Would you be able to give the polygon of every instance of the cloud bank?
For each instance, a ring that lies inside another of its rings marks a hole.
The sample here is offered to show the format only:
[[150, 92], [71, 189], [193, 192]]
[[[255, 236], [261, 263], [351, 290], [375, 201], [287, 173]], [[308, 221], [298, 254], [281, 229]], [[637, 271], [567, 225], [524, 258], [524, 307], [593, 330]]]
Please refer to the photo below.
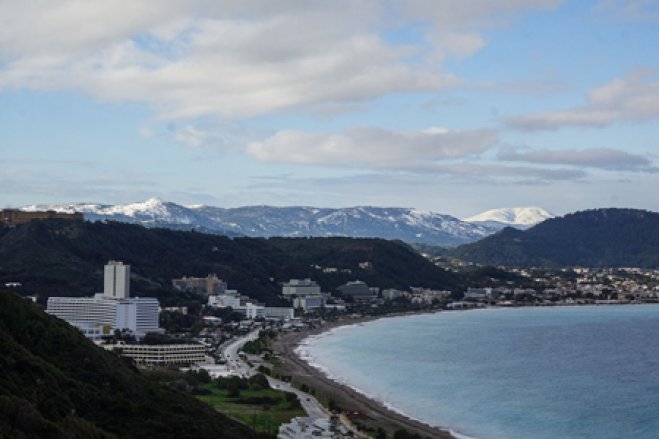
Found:
[[590, 91], [587, 96], [587, 105], [566, 110], [547, 112], [531, 115], [518, 116], [507, 119], [506, 124], [513, 128], [529, 131], [540, 130], [553, 130], [568, 127], [605, 127], [618, 122], [645, 121], [659, 117], [659, 81], [656, 73], [642, 72], [636, 72], [622, 79], [618, 79]]
[[524, 151], [509, 149], [501, 151], [498, 155], [499, 160], [524, 162], [545, 165], [564, 165], [594, 168], [611, 171], [627, 171], [656, 172], [657, 169], [647, 157], [641, 155], [629, 153], [621, 150], [608, 148], [592, 148], [588, 149], [566, 149], [558, 150], [540, 149]]
[[373, 127], [355, 127], [342, 133], [320, 132], [307, 132], [287, 130], [281, 131], [263, 141], [251, 143], [247, 149], [248, 153], [256, 159], [263, 162], [308, 165], [401, 169], [420, 168], [431, 162], [461, 158], [482, 153], [492, 147], [497, 142], [497, 134], [495, 130], [487, 129], [464, 131], [453, 131], [437, 128], [414, 132], [410, 131], [394, 131]]
[[[395, 93], [412, 93], [437, 90], [460, 83], [460, 79], [441, 69], [438, 62], [447, 56], [467, 56], [486, 44], [477, 26], [495, 26], [526, 10], [546, 9], [557, 4], [554, 0], [441, 1], [363, 0], [310, 1], [226, 0], [165, 0], [155, 3], [144, 0], [91, 1], [65, 0], [43, 2], [28, 1], [0, 3], [2, 22], [0, 28], [0, 89], [77, 90], [103, 100], [145, 102], [163, 119], [182, 119], [209, 115], [225, 118], [249, 117], [289, 109], [322, 104], [342, 103], [349, 104]], [[398, 43], [386, 37], [386, 33], [415, 22], [425, 30], [426, 40], [415, 43]]]

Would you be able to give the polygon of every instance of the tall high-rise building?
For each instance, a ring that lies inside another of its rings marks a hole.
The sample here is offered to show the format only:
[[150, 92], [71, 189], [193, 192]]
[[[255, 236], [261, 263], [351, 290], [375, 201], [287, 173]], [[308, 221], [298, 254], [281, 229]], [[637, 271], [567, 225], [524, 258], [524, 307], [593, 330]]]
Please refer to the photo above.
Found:
[[107, 296], [121, 298], [130, 298], [130, 265], [124, 265], [123, 262], [111, 260], [104, 266], [104, 294]]
[[47, 304], [47, 312], [60, 318], [77, 327], [89, 338], [95, 339], [106, 335], [110, 335], [116, 330], [127, 330], [139, 338], [150, 332], [164, 332], [159, 327], [159, 303], [157, 299], [151, 298], [130, 297], [130, 266], [118, 261], [111, 261], [105, 266], [104, 275], [104, 292], [96, 294], [92, 297], [49, 297]]

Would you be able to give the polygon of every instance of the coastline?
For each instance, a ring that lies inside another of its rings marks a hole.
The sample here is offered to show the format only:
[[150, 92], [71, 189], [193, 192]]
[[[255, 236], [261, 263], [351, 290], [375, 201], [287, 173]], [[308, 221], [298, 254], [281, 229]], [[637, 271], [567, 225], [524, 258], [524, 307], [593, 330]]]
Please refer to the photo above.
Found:
[[341, 382], [334, 380], [302, 358], [296, 351], [308, 338], [320, 335], [339, 327], [361, 324], [381, 319], [432, 313], [434, 312], [413, 312], [379, 316], [371, 316], [327, 322], [321, 327], [306, 331], [286, 333], [279, 337], [274, 343], [274, 351], [279, 354], [282, 362], [279, 372], [283, 375], [291, 376], [293, 381], [299, 385], [305, 384], [314, 390], [316, 396], [326, 403], [330, 400], [345, 411], [361, 413], [356, 422], [370, 428], [376, 429], [380, 427], [392, 435], [396, 430], [405, 429], [411, 433], [426, 437], [445, 439], [467, 438], [446, 428], [434, 427], [412, 418], [389, 407], [384, 403], [374, 399]]
[[[306, 384], [326, 408], [330, 400], [344, 411], [359, 412], [366, 416], [355, 419], [353, 424], [360, 424], [373, 431], [379, 427], [383, 428], [390, 437], [396, 430], [404, 429], [413, 434], [417, 434], [424, 438], [428, 437], [446, 439], [476, 439], [458, 431], [454, 431], [448, 426], [433, 426], [412, 418], [388, 405], [386, 401], [382, 401], [346, 384], [341, 382], [341, 377], [333, 378], [322, 370], [322, 365], [313, 365], [303, 356], [307, 339], [324, 335], [335, 329], [357, 325], [388, 318], [433, 314], [441, 311], [430, 310], [355, 318], [346, 318], [336, 321], [325, 322], [321, 327], [310, 330], [286, 333], [274, 340], [273, 351], [279, 355], [282, 362], [281, 366], [276, 367], [276, 371], [282, 375], [291, 376], [298, 386]], [[560, 308], [575, 308], [626, 307], [631, 304], [572, 304], [556, 307]], [[481, 308], [470, 310], [450, 311], [453, 312], [500, 310], [509, 310], [518, 308], [537, 309], [548, 308], [539, 306], [508, 308], [510, 307]]]

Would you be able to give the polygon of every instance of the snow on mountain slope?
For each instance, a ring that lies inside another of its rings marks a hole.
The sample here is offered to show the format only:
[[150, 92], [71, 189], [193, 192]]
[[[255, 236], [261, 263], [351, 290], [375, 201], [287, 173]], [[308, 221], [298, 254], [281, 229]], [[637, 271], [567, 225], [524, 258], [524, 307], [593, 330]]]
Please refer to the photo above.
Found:
[[120, 205], [82, 204], [25, 206], [22, 210], [53, 210], [63, 212], [81, 211], [87, 220], [110, 220], [141, 224], [147, 226], [169, 227], [180, 229], [195, 229], [215, 233], [261, 237], [278, 236], [298, 237], [315, 236], [373, 237], [441, 245], [456, 245], [478, 240], [492, 233], [489, 227], [463, 221], [448, 215], [408, 208], [388, 208], [363, 206], [335, 209], [330, 208], [296, 207], [249, 206], [230, 209], [210, 206], [184, 206], [154, 198], [143, 202]]
[[506, 226], [511, 226], [521, 228], [528, 228], [545, 220], [555, 216], [543, 208], [537, 207], [520, 207], [516, 208], [502, 208], [489, 210], [463, 220], [467, 222], [496, 227], [498, 225], [502, 228]]
[[174, 203], [164, 201], [157, 198], [152, 198], [143, 202], [114, 205], [93, 204], [89, 203], [58, 205], [32, 205], [21, 208], [26, 211], [45, 210], [51, 210], [70, 213], [75, 211], [82, 212], [87, 220], [100, 220], [104, 219], [124, 222], [137, 223], [148, 225], [186, 225], [204, 227], [213, 226], [212, 222], [197, 214], [192, 210]]

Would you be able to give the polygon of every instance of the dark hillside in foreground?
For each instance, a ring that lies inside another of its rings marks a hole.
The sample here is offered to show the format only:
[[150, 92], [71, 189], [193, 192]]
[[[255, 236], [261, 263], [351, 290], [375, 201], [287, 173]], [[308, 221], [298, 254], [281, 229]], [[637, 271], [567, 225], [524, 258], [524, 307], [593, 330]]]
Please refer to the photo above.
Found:
[[[0, 282], [23, 282], [22, 293], [40, 295], [41, 300], [54, 295], [79, 296], [101, 291], [103, 265], [110, 259], [121, 260], [132, 266], [132, 291], [134, 295], [157, 296], [164, 305], [178, 302], [183, 297], [170, 286], [171, 277], [204, 276], [213, 272], [228, 282], [229, 287], [269, 304], [279, 304], [280, 283], [292, 278], [310, 277], [318, 281], [326, 292], [347, 281], [358, 279], [382, 288], [405, 288], [419, 286], [441, 289], [453, 289], [462, 284], [462, 278], [436, 267], [403, 243], [377, 239], [330, 238], [230, 238], [199, 233], [146, 228], [142, 226], [111, 222], [107, 223], [73, 222], [49, 220], [35, 222], [11, 228], [0, 227]], [[338, 268], [337, 272], [323, 272], [323, 268]], [[371, 262], [367, 268], [360, 268], [360, 262]]]
[[92, 438], [112, 437], [133, 438], [157, 437], [164, 438], [216, 438], [239, 439], [253, 437], [250, 430], [218, 413], [213, 409], [191, 396], [171, 390], [163, 385], [149, 381], [117, 356], [94, 345], [68, 324], [45, 313], [29, 302], [10, 292], [0, 290], [0, 437], [15, 438]]
[[642, 210], [610, 208], [585, 211], [547, 220], [530, 229], [523, 231], [507, 228], [478, 242], [461, 246], [449, 252], [452, 256], [476, 263], [509, 266], [527, 267], [531, 266], [562, 267], [576, 266], [591, 267], [639, 267], [652, 268], [659, 267], [659, 214]]

